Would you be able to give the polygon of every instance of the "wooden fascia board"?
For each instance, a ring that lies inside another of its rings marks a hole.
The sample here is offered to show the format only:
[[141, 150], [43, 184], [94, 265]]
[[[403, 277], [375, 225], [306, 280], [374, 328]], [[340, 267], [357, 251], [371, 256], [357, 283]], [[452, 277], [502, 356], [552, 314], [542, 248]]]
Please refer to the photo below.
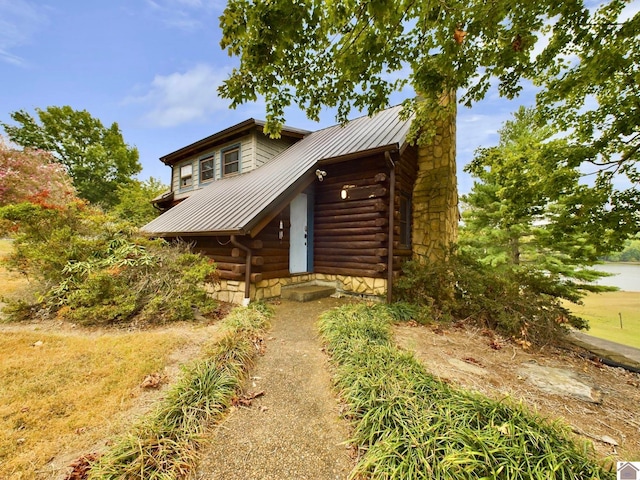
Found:
[[263, 209], [262, 214], [257, 216], [245, 226], [243, 230], [252, 238], [255, 238], [260, 232], [263, 229], [299, 194], [303, 192], [316, 178], [314, 171], [315, 166], [296, 181], [272, 203]]
[[254, 119], [250, 119], [217, 133], [188, 145], [177, 150], [160, 158], [161, 161], [167, 165], [173, 165], [178, 162], [193, 155], [195, 155], [220, 143], [225, 143], [250, 132], [252, 128], [259, 126]]
[[344, 162], [364, 157], [375, 155], [380, 153], [398, 151], [399, 147], [397, 143], [393, 143], [395, 144], [391, 144], [370, 149], [356, 152], [336, 157], [329, 158], [321, 160], [316, 163], [319, 165], [325, 165]]
[[[257, 133], [263, 133], [264, 122], [256, 120], [252, 118], [188, 145], [164, 156], [160, 157], [160, 161], [167, 165], [172, 166], [176, 163], [190, 156], [215, 146], [232, 140], [249, 133], [255, 128]], [[304, 138], [309, 132], [305, 130], [300, 130], [284, 127], [280, 136], [298, 139]]]

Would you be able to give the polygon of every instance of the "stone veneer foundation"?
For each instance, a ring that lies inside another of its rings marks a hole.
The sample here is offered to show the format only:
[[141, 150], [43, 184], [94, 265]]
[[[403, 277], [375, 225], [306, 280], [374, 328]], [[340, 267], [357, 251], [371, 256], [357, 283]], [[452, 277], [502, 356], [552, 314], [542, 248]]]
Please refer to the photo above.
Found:
[[[290, 277], [265, 280], [251, 286], [251, 301], [258, 301], [281, 296], [282, 288], [305, 283], [313, 283], [335, 287], [338, 295], [354, 295], [368, 298], [374, 300], [383, 300], [386, 293], [387, 283], [386, 279], [365, 277], [357, 277], [338, 275], [331, 275], [315, 273], [311, 273]], [[238, 304], [243, 304], [245, 285], [244, 281], [221, 280], [218, 284], [208, 286], [209, 292], [217, 300]]]

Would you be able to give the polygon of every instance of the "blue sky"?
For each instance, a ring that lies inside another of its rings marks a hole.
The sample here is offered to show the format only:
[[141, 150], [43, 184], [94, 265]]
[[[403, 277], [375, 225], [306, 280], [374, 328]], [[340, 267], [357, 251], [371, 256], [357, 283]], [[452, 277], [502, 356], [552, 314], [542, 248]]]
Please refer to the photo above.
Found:
[[[157, 158], [248, 118], [264, 119], [264, 104], [248, 104], [231, 111], [227, 101], [216, 96], [216, 89], [238, 61], [219, 48], [220, 34], [218, 18], [226, 4], [221, 0], [165, 0], [57, 1], [0, 0], [0, 120], [10, 122], [9, 113], [23, 108], [32, 113], [36, 107], [69, 105], [76, 110], [86, 110], [106, 124], [118, 123], [128, 144], [137, 146], [143, 168], [140, 178], [156, 177], [168, 184], [170, 171]], [[458, 164], [460, 193], [468, 193], [473, 181], [460, 170], [471, 158], [476, 147], [495, 145], [498, 138], [496, 132], [519, 106], [533, 104], [533, 94], [528, 88], [518, 100], [507, 101], [492, 93], [471, 109], [460, 106], [458, 118]], [[287, 113], [287, 125], [313, 130], [334, 124], [336, 119], [331, 111], [324, 112], [319, 124], [306, 119], [301, 112], [291, 109]], [[413, 92], [405, 91], [394, 95], [391, 103], [399, 103]]]

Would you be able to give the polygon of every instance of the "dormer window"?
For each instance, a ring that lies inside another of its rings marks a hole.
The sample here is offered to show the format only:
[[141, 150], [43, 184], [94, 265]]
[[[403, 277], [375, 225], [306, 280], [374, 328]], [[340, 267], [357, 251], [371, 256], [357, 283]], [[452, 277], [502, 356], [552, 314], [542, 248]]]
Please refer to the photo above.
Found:
[[182, 188], [187, 187], [192, 185], [192, 179], [193, 169], [191, 164], [180, 166], [180, 185]]
[[222, 153], [223, 176], [228, 176], [236, 174], [240, 172], [240, 165], [239, 146], [231, 149], [227, 150]]
[[206, 158], [200, 160], [200, 183], [205, 182], [214, 179], [214, 157], [213, 155]]

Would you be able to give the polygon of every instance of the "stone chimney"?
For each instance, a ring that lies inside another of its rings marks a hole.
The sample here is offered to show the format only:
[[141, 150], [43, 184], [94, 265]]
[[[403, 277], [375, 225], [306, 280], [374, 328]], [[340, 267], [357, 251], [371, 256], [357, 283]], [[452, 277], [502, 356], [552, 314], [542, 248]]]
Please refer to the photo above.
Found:
[[429, 145], [418, 145], [418, 173], [412, 197], [413, 220], [412, 247], [414, 259], [422, 263], [444, 259], [451, 244], [457, 241], [459, 215], [456, 167], [456, 128], [455, 93], [443, 95], [441, 105], [446, 106], [451, 102], [454, 108], [450, 116], [437, 123], [435, 136]]

